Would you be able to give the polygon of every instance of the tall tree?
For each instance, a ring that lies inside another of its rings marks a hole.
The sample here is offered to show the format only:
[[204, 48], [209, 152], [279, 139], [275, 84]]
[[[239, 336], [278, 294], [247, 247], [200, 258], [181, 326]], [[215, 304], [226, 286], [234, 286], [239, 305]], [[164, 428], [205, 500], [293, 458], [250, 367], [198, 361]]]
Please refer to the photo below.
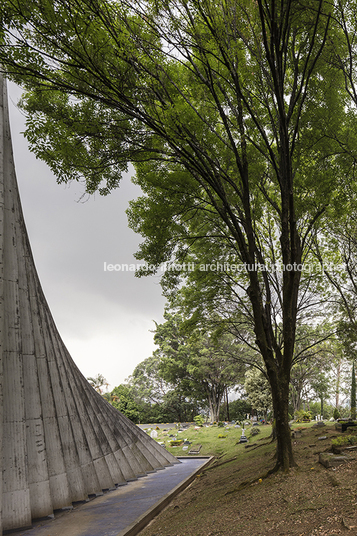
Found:
[[209, 409], [211, 422], [218, 421], [221, 403], [227, 388], [238, 383], [242, 373], [242, 365], [231, 356], [234, 352], [233, 339], [225, 335], [214, 337], [206, 330], [188, 329], [179, 314], [165, 313], [166, 322], [157, 326], [154, 340], [158, 347], [157, 353], [160, 357], [160, 367], [162, 377], [171, 384], [179, 384], [182, 391], [186, 396], [190, 394], [200, 400], [205, 401]]
[[98, 373], [95, 377], [87, 377], [88, 381], [91, 385], [98, 393], [103, 394], [107, 389], [109, 385], [108, 381], [105, 378], [102, 374]]
[[[349, 189], [349, 196], [348, 209], [345, 214], [332, 223], [321, 232], [315, 243], [316, 253], [322, 266], [331, 290], [334, 294], [333, 299], [334, 307], [331, 311], [338, 322], [338, 330], [340, 337], [344, 342], [346, 354], [353, 359], [357, 340], [356, 336], [357, 320], [356, 310], [357, 304], [357, 195], [355, 189], [356, 185], [352, 181]], [[323, 264], [326, 257], [326, 250], [333, 253], [333, 262]]]
[[159, 422], [183, 422], [187, 421], [191, 422], [202, 406], [202, 400], [200, 394], [196, 398], [196, 393], [187, 390], [184, 382], [181, 383], [178, 378], [174, 378], [169, 382], [164, 380], [161, 370], [162, 363], [161, 362], [160, 352], [155, 351], [152, 356], [139, 363], [135, 368], [132, 374], [128, 379], [131, 389], [140, 408], [140, 416], [141, 422]]
[[330, 369], [332, 388], [334, 395], [334, 406], [339, 410], [345, 403], [348, 399], [349, 395], [349, 385], [348, 380], [350, 376], [350, 364], [343, 350], [343, 344], [339, 340], [339, 344], [332, 348], [330, 363]]
[[259, 413], [263, 413], [265, 422], [267, 422], [267, 414], [272, 408], [272, 402], [271, 389], [269, 383], [264, 375], [259, 370], [252, 368], [246, 372], [244, 386], [247, 396], [246, 398], [247, 402], [251, 404], [253, 410], [255, 410]]
[[[272, 392], [277, 435], [277, 467], [286, 470], [294, 464], [288, 421], [289, 384], [294, 348], [298, 296], [302, 266], [311, 235], [328, 206], [344, 203], [344, 182], [349, 180], [346, 162], [338, 158], [347, 110], [342, 90], [343, 73], [325, 60], [337, 52], [343, 59], [348, 52], [340, 36], [342, 30], [334, 18], [334, 5], [324, 0], [255, 1], [247, 0], [142, 1], [76, 0], [3, 0], [0, 10], [4, 30], [0, 50], [0, 62], [13, 79], [24, 84], [29, 91], [22, 104], [30, 115], [27, 134], [35, 153], [49, 163], [61, 181], [85, 177], [89, 193], [99, 188], [105, 194], [117, 183], [128, 162], [135, 162], [138, 180], [148, 199], [142, 205], [148, 216], [136, 225], [148, 239], [141, 249], [140, 256], [156, 266], [195, 241], [227, 243], [245, 268], [247, 301], [251, 311], [257, 345], [263, 357]], [[260, 239], [266, 213], [270, 213], [278, 236], [276, 259], [284, 265], [280, 298], [283, 347], [278, 342], [271, 310], [276, 292], [265, 270], [255, 270], [255, 264], [268, 264]], [[193, 233], [189, 223], [198, 214], [203, 226]], [[348, 127], [356, 129], [352, 120]]]
[[140, 421], [140, 409], [136, 403], [129, 385], [121, 384], [116, 387], [109, 393], [105, 397], [111, 405], [112, 405], [116, 408], [133, 422], [138, 424]]
[[324, 402], [327, 397], [329, 393], [330, 387], [330, 380], [326, 373], [318, 370], [315, 375], [315, 376], [311, 382], [311, 387], [316, 396], [320, 399], [320, 411], [321, 419], [323, 419], [324, 406]]
[[[297, 327], [297, 333], [291, 378], [291, 395], [293, 406], [295, 412], [300, 410], [303, 396], [307, 397], [312, 385], [324, 385], [320, 378], [321, 370], [330, 373], [332, 364], [335, 360], [335, 354], [341, 353], [341, 344], [337, 339], [334, 332], [335, 327], [328, 322], [313, 325], [314, 324], [300, 323]], [[336, 382], [336, 389], [339, 387]]]

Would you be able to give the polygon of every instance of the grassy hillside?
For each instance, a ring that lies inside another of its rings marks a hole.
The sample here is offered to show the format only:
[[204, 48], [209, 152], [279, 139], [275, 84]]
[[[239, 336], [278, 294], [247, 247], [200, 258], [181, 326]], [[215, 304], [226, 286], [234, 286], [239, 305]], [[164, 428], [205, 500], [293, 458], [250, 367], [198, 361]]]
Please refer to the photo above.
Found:
[[[219, 457], [223, 456], [227, 457], [236, 455], [238, 453], [244, 454], [246, 451], [243, 444], [237, 446], [243, 430], [232, 425], [221, 427], [215, 425], [207, 427], [197, 427], [193, 426], [180, 432], [176, 430], [161, 430], [157, 429], [158, 436], [157, 441], [164, 443], [167, 450], [176, 456], [184, 456], [189, 454], [190, 445], [183, 444], [186, 439], [190, 442], [192, 446], [199, 444], [202, 445], [200, 454], [205, 456], [207, 455]], [[250, 439], [251, 430], [256, 427], [260, 432], [253, 438], [249, 440], [249, 444], [255, 443], [258, 439], [267, 438], [271, 433], [271, 425], [254, 427], [248, 426], [245, 430], [246, 436]], [[171, 446], [171, 442], [175, 439], [183, 443], [178, 446]], [[150, 425], [153, 427], [148, 430], [148, 434], [153, 428], [155, 431], [155, 425]], [[184, 450], [185, 446], [189, 447]]]
[[[201, 455], [216, 455], [215, 461], [183, 492], [142, 532], [141, 536], [253, 536], [264, 535], [329, 536], [335, 534], [357, 534], [357, 463], [354, 459], [336, 468], [327, 469], [318, 462], [320, 452], [331, 450], [331, 440], [345, 434], [336, 431], [332, 423], [321, 429], [312, 428], [312, 423], [307, 425], [293, 425], [293, 429], [302, 428], [302, 435], [292, 441], [298, 467], [287, 475], [279, 473], [267, 476], [268, 470], [273, 467], [275, 446], [268, 438], [271, 430], [270, 426], [259, 426], [260, 433], [247, 444], [237, 444], [242, 430], [231, 427], [227, 430], [215, 426], [196, 430], [192, 428], [175, 436], [202, 445]], [[158, 440], [168, 442], [173, 431], [159, 432]], [[188, 451], [182, 451], [182, 446], [168, 447], [169, 451], [180, 456]], [[245, 433], [249, 437], [250, 431], [249, 427]], [[219, 439], [219, 434], [227, 436]]]

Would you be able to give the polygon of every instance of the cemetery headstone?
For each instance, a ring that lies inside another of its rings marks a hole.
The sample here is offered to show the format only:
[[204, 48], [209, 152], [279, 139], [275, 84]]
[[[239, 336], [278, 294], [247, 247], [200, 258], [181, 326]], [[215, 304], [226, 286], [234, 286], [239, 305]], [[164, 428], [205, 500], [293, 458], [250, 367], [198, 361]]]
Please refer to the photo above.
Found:
[[245, 432], [243, 428], [242, 432], [241, 439], [240, 437], [239, 443], [244, 443], [248, 442], [248, 440], [246, 436], [245, 437]]
[[326, 467], [326, 468], [335, 467], [353, 460], [354, 459], [350, 456], [346, 455], [342, 456], [336, 455], [332, 453], [320, 453], [319, 456], [319, 463], [320, 463]]

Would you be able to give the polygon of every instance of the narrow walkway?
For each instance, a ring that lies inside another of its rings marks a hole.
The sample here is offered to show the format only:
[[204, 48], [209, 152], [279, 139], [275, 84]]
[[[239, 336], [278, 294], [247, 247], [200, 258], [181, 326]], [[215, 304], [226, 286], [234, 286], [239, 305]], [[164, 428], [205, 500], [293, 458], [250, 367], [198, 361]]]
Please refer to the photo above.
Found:
[[180, 463], [148, 475], [119, 488], [78, 506], [66, 512], [62, 512], [53, 519], [48, 519], [37, 522], [31, 529], [10, 533], [16, 536], [130, 536], [135, 534], [169, 502], [169, 496], [191, 476], [198, 472], [207, 462], [209, 458], [180, 458]]

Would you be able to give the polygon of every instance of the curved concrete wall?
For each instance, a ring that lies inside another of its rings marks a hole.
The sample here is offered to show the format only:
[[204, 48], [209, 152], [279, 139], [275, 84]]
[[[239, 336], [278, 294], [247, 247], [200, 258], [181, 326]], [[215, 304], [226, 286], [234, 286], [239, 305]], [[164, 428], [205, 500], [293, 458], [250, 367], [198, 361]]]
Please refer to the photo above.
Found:
[[72, 502], [86, 500], [89, 496], [170, 464], [177, 463], [176, 459], [108, 403], [92, 388], [73, 362], [57, 330], [38, 278], [23, 217], [14, 167], [8, 112], [6, 85], [1, 78], [0, 83], [0, 386], [0, 455], [3, 477], [0, 481], [1, 531], [31, 526], [31, 519], [50, 515], [56, 509], [70, 506]]

